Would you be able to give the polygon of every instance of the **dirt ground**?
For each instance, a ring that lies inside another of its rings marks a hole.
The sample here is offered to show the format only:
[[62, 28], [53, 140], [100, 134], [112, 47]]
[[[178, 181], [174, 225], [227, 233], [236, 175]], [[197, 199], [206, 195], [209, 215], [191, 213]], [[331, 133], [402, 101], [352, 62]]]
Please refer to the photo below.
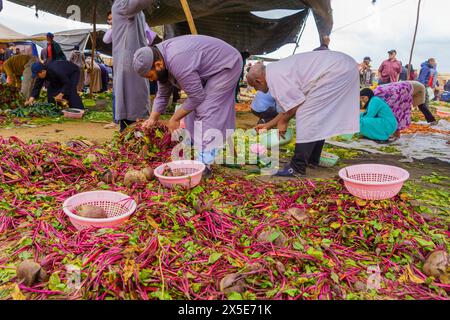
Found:
[[[445, 176], [450, 176], [450, 164], [434, 159], [417, 160], [411, 163], [407, 163], [401, 162], [402, 158], [398, 156], [378, 154], [363, 154], [357, 158], [341, 160], [338, 166], [331, 168], [327, 168], [307, 169], [307, 177], [313, 179], [321, 179], [338, 178], [338, 173], [341, 168], [352, 165], [370, 163], [378, 163], [400, 167], [406, 170], [410, 173], [410, 179], [413, 180], [419, 181], [422, 176], [428, 176], [434, 173]], [[244, 176], [250, 174], [252, 170], [256, 170], [256, 166], [247, 166], [243, 169], [225, 169], [235, 175], [240, 175]], [[287, 180], [284, 178], [279, 178], [271, 176], [261, 176], [257, 178], [260, 181], [281, 182]], [[287, 164], [290, 159], [286, 158], [280, 160], [280, 165]]]
[[[0, 135], [5, 137], [16, 136], [25, 141], [34, 140], [65, 142], [72, 139], [81, 138], [91, 141], [97, 144], [101, 144], [112, 140], [117, 129], [104, 129], [105, 123], [95, 123], [75, 120], [73, 121], [46, 125], [41, 127], [31, 128], [26, 128], [0, 129]], [[428, 159], [411, 163], [406, 163], [400, 162], [401, 157], [390, 155], [368, 154], [364, 154], [357, 158], [344, 160], [340, 163], [340, 167], [348, 165], [374, 162], [394, 165], [402, 167], [409, 171], [411, 175], [411, 179], [418, 179], [422, 176], [434, 173], [450, 176], [450, 165], [446, 163], [433, 159]], [[339, 166], [332, 168], [320, 168], [316, 170], [308, 169], [308, 177], [313, 178], [332, 178], [337, 176]], [[246, 112], [239, 112], [237, 118], [237, 127], [244, 129], [252, 128], [256, 124], [257, 119], [253, 114]], [[256, 167], [246, 166], [243, 170], [227, 169], [226, 170], [236, 175], [248, 175], [251, 171], [256, 169]], [[259, 177], [258, 179], [263, 181], [277, 179], [272, 177]], [[283, 159], [281, 162], [287, 163], [290, 159]]]
[[112, 140], [115, 130], [111, 129], [104, 129], [105, 124], [77, 121], [70, 122], [68, 122], [46, 125], [41, 127], [31, 128], [26, 128], [0, 129], [0, 136], [7, 137], [16, 136], [25, 141], [33, 140], [34, 141], [41, 140], [46, 141], [65, 142], [69, 140], [82, 137], [97, 144], [101, 144]]
[[[41, 140], [46, 141], [65, 142], [69, 140], [82, 137], [97, 144], [102, 144], [112, 140], [114, 135], [118, 128], [112, 129], [105, 129], [105, 123], [97, 123], [73, 120], [68, 122], [52, 124], [33, 128], [26, 127], [14, 128], [10, 129], [0, 128], [0, 136], [7, 137], [16, 136], [25, 141], [33, 140], [34, 141]], [[239, 128], [247, 129], [251, 128], [256, 124], [257, 118], [250, 113], [239, 113], [237, 124]]]

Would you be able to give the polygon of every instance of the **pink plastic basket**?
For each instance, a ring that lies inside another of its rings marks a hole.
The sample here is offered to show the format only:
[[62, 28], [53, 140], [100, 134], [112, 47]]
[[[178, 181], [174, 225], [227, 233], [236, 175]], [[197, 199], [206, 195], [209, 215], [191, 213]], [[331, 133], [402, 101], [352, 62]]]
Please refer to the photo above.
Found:
[[[184, 160], [180, 160], [161, 165], [154, 170], [155, 175], [163, 186], [169, 188], [173, 188], [178, 185], [189, 189], [194, 187], [201, 183], [202, 175], [206, 167], [203, 163], [198, 161]], [[184, 176], [171, 177], [163, 176], [163, 173], [166, 166], [167, 166], [175, 173], [182, 173]]]
[[340, 170], [339, 175], [344, 181], [345, 186], [350, 193], [356, 197], [367, 200], [381, 200], [393, 198], [399, 193], [405, 181], [409, 179], [409, 173], [404, 169], [392, 166], [373, 164], [364, 164], [347, 167]]
[[257, 155], [263, 155], [267, 154], [267, 149], [264, 145], [260, 144], [252, 144], [250, 147], [250, 152]]
[[[135, 212], [137, 205], [135, 201], [128, 196], [121, 193], [109, 191], [93, 191], [74, 195], [66, 200], [63, 205], [63, 211], [69, 218], [71, 222], [79, 231], [90, 227], [101, 228], [110, 228], [117, 227], [127, 221], [131, 215]], [[104, 219], [85, 218], [77, 215], [74, 212], [78, 207], [83, 205], [91, 205], [101, 207], [106, 211], [108, 218]]]
[[83, 118], [85, 111], [80, 109], [66, 109], [68, 110], [63, 110], [64, 117], [74, 119], [79, 119]]

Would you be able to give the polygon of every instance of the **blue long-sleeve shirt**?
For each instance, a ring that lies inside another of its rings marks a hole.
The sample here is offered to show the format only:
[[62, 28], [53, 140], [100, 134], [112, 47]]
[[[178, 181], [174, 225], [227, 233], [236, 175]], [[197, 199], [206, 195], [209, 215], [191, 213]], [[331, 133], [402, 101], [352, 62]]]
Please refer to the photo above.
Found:
[[44, 79], [38, 78], [35, 83], [31, 96], [37, 99], [43, 86], [46, 81], [48, 81], [50, 86], [51, 87], [59, 91], [65, 95], [70, 95], [72, 83], [70, 78], [75, 72], [79, 72], [78, 66], [71, 62], [67, 61], [52, 61], [47, 66], [47, 74]]
[[278, 113], [282, 112], [281, 108], [277, 105], [276, 100], [272, 97], [270, 93], [266, 93], [259, 91], [258, 91], [252, 103], [251, 108], [256, 112], [264, 112], [268, 110], [270, 108], [274, 107], [276, 108]]

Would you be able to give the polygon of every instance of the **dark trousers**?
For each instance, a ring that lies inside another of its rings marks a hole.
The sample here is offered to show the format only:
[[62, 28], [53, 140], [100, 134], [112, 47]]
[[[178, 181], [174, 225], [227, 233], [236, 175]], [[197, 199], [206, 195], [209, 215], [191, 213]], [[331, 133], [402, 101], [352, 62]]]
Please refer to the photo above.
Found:
[[314, 165], [318, 166], [320, 162], [320, 159], [325, 142], [325, 140], [318, 141], [309, 143], [297, 143], [295, 147], [295, 151], [294, 156], [291, 162], [291, 167], [296, 171], [301, 174], [306, 174], [306, 169], [308, 165]]
[[108, 90], [108, 86], [109, 78], [108, 71], [104, 65], [103, 64], [99, 64], [99, 65], [101, 69], [102, 87], [100, 92], [104, 92]]
[[257, 112], [253, 110], [252, 109], [252, 113], [256, 116], [260, 118], [260, 120], [258, 123], [258, 124], [262, 124], [267, 123], [274, 119], [274, 118], [278, 116], [278, 111], [277, 113], [276, 107], [270, 107], [269, 109], [263, 112]]
[[422, 112], [425, 117], [427, 122], [430, 123], [437, 121], [429, 109], [427, 105], [428, 104], [423, 104], [418, 106], [419, 110]]
[[120, 132], [122, 132], [129, 126], [135, 123], [135, 121], [127, 120], [120, 120], [119, 122], [120, 128]]
[[[84, 109], [83, 103], [78, 93], [77, 89], [80, 77], [80, 70], [77, 70], [69, 77], [71, 85], [70, 89], [69, 94], [65, 94], [64, 97], [69, 103], [69, 107], [77, 109]], [[54, 97], [60, 93], [61, 93], [62, 87], [54, 87], [50, 82], [47, 88], [48, 102], [51, 103], [56, 104]]]

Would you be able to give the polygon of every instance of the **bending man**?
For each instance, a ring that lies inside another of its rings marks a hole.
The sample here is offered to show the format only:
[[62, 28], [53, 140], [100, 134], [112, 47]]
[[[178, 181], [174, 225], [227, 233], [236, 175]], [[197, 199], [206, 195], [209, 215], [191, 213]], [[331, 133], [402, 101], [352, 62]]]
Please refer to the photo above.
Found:
[[270, 129], [278, 126], [281, 136], [286, 133], [290, 119], [296, 116], [296, 142], [295, 153], [291, 163], [277, 173], [278, 176], [289, 177], [300, 177], [305, 175], [307, 166], [318, 166], [325, 139], [338, 135], [355, 133], [359, 132], [359, 77], [358, 66], [355, 60], [345, 54], [328, 50], [323, 50], [298, 54], [271, 64], [266, 67], [260, 63], [252, 67], [247, 77], [249, 85], [260, 91], [269, 92], [273, 96], [284, 113], [279, 114], [275, 119], [265, 125], [259, 125], [257, 129]]
[[78, 94], [77, 89], [80, 77], [80, 69], [74, 63], [67, 61], [54, 61], [45, 65], [38, 63], [32, 64], [32, 72], [33, 78], [37, 78], [30, 98], [26, 103], [27, 105], [32, 104], [39, 96], [42, 88], [45, 82], [48, 82], [47, 90], [48, 100], [49, 103], [55, 103], [60, 101], [67, 100], [69, 104], [70, 108], [80, 109], [84, 109], [84, 106], [80, 97]]
[[251, 105], [252, 113], [259, 118], [258, 124], [262, 124], [267, 123], [271, 121], [276, 117], [277, 117], [280, 112], [280, 108], [276, 105], [276, 101], [269, 93], [265, 93], [260, 91], [258, 91]]
[[[155, 99], [151, 115], [146, 124], [150, 127], [157, 122], [160, 116], [166, 109], [174, 86], [186, 92], [188, 98], [182, 106], [170, 120], [168, 126], [173, 131], [180, 127], [180, 121], [185, 118], [186, 127], [196, 147], [200, 149], [199, 160], [208, 165], [206, 176], [211, 173], [209, 165], [213, 163], [215, 158], [218, 153], [219, 145], [223, 146], [225, 140], [217, 141], [216, 137], [208, 136], [208, 129], [218, 129], [222, 134], [222, 138], [226, 139], [226, 129], [235, 129], [236, 117], [234, 99], [235, 88], [241, 74], [243, 62], [240, 53], [234, 48], [221, 40], [207, 36], [187, 35], [167, 40], [153, 47], [142, 48], [136, 52], [134, 59], [134, 68], [137, 73], [153, 81], [158, 80], [158, 92]], [[202, 132], [194, 135], [194, 124]]]
[[33, 81], [31, 68], [32, 64], [37, 62], [37, 58], [31, 55], [21, 54], [10, 57], [3, 65], [0, 65], [0, 74], [3, 70], [6, 74], [7, 78], [7, 84], [14, 86], [21, 89], [21, 92], [25, 99], [29, 99], [33, 86], [34, 82]]

